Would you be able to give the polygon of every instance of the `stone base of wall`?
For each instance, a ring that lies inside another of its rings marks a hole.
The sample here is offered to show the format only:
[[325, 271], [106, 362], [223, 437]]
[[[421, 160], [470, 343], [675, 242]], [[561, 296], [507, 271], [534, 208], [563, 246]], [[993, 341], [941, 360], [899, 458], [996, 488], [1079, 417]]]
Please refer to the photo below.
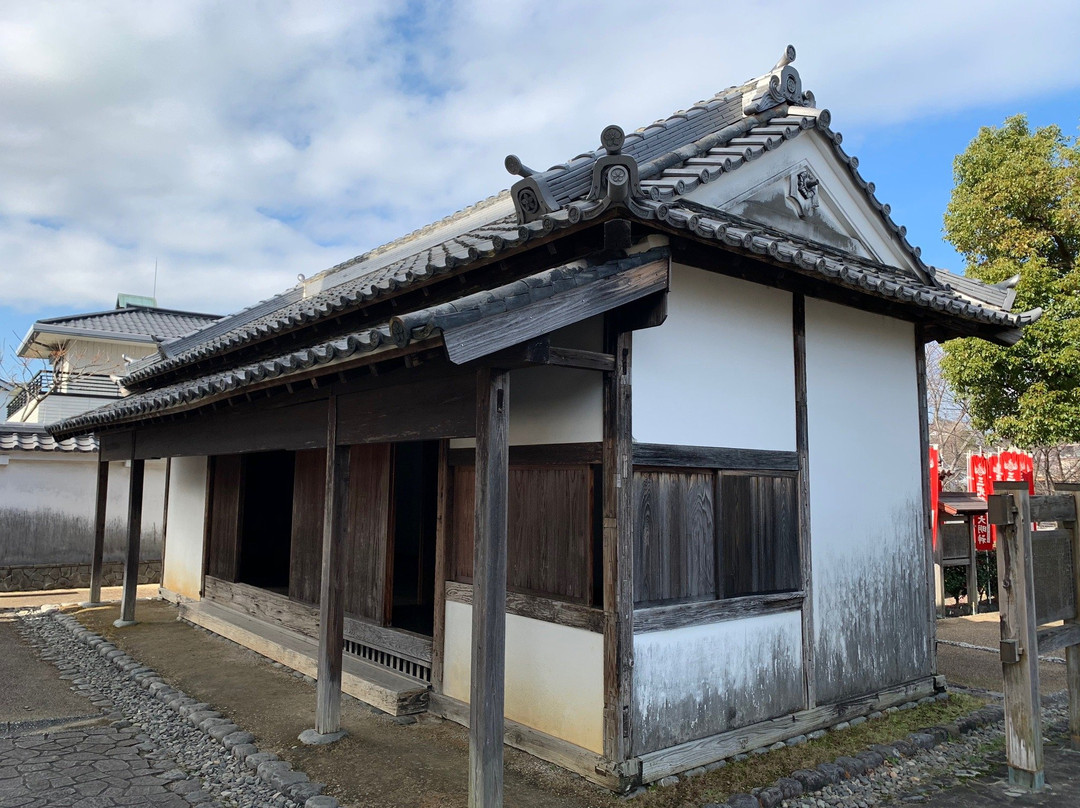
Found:
[[[47, 590], [70, 588], [86, 588], [90, 586], [91, 569], [89, 564], [74, 564], [70, 565], [49, 565], [0, 567], [0, 592]], [[138, 584], [161, 583], [162, 561], [140, 561]], [[119, 586], [123, 584], [124, 562], [104, 562], [103, 567], [103, 586]]]

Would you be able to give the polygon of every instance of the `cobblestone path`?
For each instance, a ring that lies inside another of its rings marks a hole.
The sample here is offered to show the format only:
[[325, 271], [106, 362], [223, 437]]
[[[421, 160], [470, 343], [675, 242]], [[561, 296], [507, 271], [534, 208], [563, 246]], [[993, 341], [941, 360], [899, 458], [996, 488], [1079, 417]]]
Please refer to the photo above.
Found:
[[34, 733], [0, 738], [0, 807], [5, 808], [103, 808], [107, 806], [147, 806], [151, 808], [187, 808], [190, 804], [178, 791], [192, 791], [200, 786], [178, 770], [163, 771], [145, 757], [148, 739], [130, 728], [122, 729], [111, 726], [92, 726]]

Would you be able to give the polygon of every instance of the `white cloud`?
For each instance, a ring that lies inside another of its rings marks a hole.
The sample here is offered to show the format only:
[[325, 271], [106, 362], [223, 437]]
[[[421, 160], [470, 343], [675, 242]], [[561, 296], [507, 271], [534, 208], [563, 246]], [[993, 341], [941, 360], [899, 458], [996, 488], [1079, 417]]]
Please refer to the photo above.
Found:
[[687, 6], [648, 2], [488, 1], [456, 4], [334, 3], [107, 2], [89, 1], [0, 5], [0, 276], [31, 281], [5, 285], [8, 305], [108, 306], [117, 291], [148, 291], [156, 259], [160, 265], [159, 298], [163, 304], [209, 310], [232, 310], [291, 285], [300, 271], [309, 275], [508, 186], [501, 158], [510, 151], [541, 169], [595, 145], [601, 127], [614, 121], [632, 129], [768, 69], [789, 40], [801, 48], [797, 66], [821, 105], [832, 107], [838, 128], [896, 125], [924, 116], [1027, 95], [1074, 92], [1079, 82], [1074, 44], [1080, 31], [1080, 7], [1061, 3], [972, 3], [757, 2]]

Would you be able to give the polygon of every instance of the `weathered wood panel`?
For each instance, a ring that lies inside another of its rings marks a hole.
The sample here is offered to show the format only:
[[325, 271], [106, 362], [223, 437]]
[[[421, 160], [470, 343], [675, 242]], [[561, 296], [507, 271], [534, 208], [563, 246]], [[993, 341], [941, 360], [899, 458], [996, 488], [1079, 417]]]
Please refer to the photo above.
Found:
[[717, 597], [714, 486], [715, 475], [711, 472], [665, 471], [635, 471], [633, 485], [635, 553], [634, 589], [636, 602], [641, 604]]
[[290, 556], [289, 596], [306, 603], [317, 604], [319, 599], [322, 549], [322, 527], [324, 505], [326, 453], [325, 448], [296, 452], [295, 458]]
[[1076, 503], [1071, 493], [1060, 493], [1060, 494], [1032, 497], [1031, 503], [1032, 521], [1037, 522], [1049, 522], [1072, 521], [1076, 520]]
[[[593, 475], [589, 466], [558, 466], [512, 467], [509, 472], [508, 586], [517, 591], [557, 597], [584, 604], [592, 603]], [[453, 502], [453, 551], [452, 566], [455, 581], [471, 581], [473, 530], [470, 521], [475, 493], [475, 472], [472, 466], [459, 466], [454, 469]]]
[[340, 395], [338, 407], [339, 441], [350, 444], [434, 439], [474, 435], [475, 426], [475, 381], [473, 372], [464, 372], [457, 375], [441, 374], [435, 378], [423, 379], [365, 391]]
[[730, 597], [799, 589], [800, 568], [797, 523], [796, 479], [788, 477], [773, 477], [722, 474], [720, 480], [720, 497], [723, 593]]
[[239, 455], [216, 456], [212, 465], [212, 492], [209, 525], [207, 575], [226, 581], [236, 581], [239, 565], [240, 531], [242, 522], [243, 458]]
[[319, 621], [317, 608], [270, 591], [242, 583], [225, 581], [208, 575], [204, 583], [204, 598], [253, 617], [314, 638], [318, 636]]
[[349, 496], [346, 510], [343, 558], [347, 559], [348, 568], [344, 610], [385, 626], [390, 620], [390, 589], [392, 554], [390, 548], [392, 537], [390, 484], [391, 480], [391, 444], [359, 444], [350, 448]]
[[242, 404], [215, 411], [200, 411], [175, 422], [141, 425], [136, 433], [134, 456], [145, 458], [202, 455], [220, 455], [273, 450], [301, 450], [325, 446], [326, 399], [302, 402], [286, 406], [257, 406], [253, 404]]
[[[1077, 617], [1074, 583], [1071, 530], [1031, 531], [1032, 559], [1034, 567], [1036, 624], [1040, 625], [1061, 620], [1071, 620]], [[1042, 498], [1036, 497], [1030, 500], [1033, 504]]]

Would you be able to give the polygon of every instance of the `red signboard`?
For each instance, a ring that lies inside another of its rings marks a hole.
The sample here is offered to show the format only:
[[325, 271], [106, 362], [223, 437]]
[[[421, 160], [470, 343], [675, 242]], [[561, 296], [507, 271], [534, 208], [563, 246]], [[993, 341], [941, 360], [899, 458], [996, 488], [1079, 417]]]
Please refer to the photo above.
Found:
[[[1015, 451], [1004, 451], [997, 454], [985, 456], [975, 454], [969, 455], [968, 474], [969, 490], [984, 499], [993, 492], [993, 481], [1026, 481], [1032, 496], [1035, 489], [1034, 480], [1033, 457], [1027, 453]], [[978, 514], [973, 517], [975, 531], [976, 549], [980, 551], [994, 550], [996, 542], [996, 529], [989, 524], [986, 514]]]
[[938, 509], [940, 486], [939, 459], [939, 451], [934, 445], [929, 448], [929, 481], [931, 504], [932, 542], [932, 546], [936, 551], [938, 538]]
[[[969, 490], [984, 499], [990, 494], [989, 459], [981, 455], [971, 454], [969, 458], [968, 469]], [[980, 551], [987, 551], [993, 549], [993, 542], [990, 532], [990, 527], [986, 513], [972, 515], [973, 526], [974, 524], [976, 549]]]

